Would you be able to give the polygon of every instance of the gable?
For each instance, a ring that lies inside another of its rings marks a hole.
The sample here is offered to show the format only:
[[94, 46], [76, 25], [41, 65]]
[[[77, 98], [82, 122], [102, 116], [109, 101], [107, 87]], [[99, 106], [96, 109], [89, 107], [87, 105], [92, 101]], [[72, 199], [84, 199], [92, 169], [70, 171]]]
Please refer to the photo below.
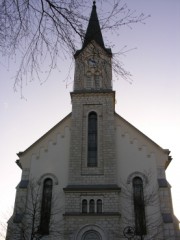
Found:
[[168, 149], [164, 149], [148, 137], [135, 127], [126, 120], [116, 113], [115, 114], [115, 120], [116, 130], [119, 129], [121, 129], [118, 132], [118, 135], [120, 131], [121, 136], [118, 137], [121, 137], [126, 138], [131, 144], [135, 143], [140, 151], [142, 149], [146, 149], [147, 156], [148, 155], [155, 154], [158, 162], [158, 165], [163, 165], [164, 168], [167, 168], [172, 159], [170, 155], [169, 157], [170, 152]]
[[111, 49], [105, 49], [100, 46], [93, 40], [82, 50], [81, 48], [81, 50], [77, 50], [74, 56], [75, 58], [76, 59], [81, 58], [79, 59], [84, 60], [84, 58], [85, 58], [89, 55], [93, 55], [95, 54], [102, 58], [108, 58], [106, 57], [111, 58], [112, 56]]
[[58, 135], [61, 135], [61, 137], [65, 137], [68, 128], [69, 130], [71, 126], [71, 113], [70, 113], [63, 119], [52, 128], [40, 138], [30, 146], [24, 151], [17, 154], [20, 159], [21, 160], [17, 160], [16, 162], [21, 168], [23, 164], [27, 165], [25, 167], [30, 164], [30, 160], [32, 156], [34, 154], [38, 156], [42, 148], [47, 150], [50, 143], [55, 144], [56, 144], [57, 139]]

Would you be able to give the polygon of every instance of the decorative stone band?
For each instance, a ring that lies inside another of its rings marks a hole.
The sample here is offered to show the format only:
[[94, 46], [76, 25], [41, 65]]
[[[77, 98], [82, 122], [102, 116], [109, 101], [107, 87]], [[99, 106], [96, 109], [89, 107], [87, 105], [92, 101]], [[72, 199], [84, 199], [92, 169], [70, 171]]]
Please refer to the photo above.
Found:
[[121, 188], [116, 185], [112, 184], [114, 185], [109, 184], [111, 185], [69, 185], [65, 188], [63, 188], [64, 192], [84, 192], [99, 191], [97, 192], [102, 191], [115, 191], [120, 192], [121, 190]]

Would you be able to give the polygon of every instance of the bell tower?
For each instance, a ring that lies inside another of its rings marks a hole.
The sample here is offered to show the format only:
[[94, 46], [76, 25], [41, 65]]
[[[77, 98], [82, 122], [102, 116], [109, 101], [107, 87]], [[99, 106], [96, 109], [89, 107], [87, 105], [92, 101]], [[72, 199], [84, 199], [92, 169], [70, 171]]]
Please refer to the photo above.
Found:
[[[115, 93], [112, 89], [112, 69], [111, 62], [112, 54], [110, 49], [105, 48], [96, 10], [96, 6], [94, 1], [90, 18], [82, 48], [75, 53], [75, 65], [74, 88], [71, 94], [72, 106], [71, 129], [70, 155], [69, 166], [69, 177], [68, 186], [64, 188], [65, 198], [65, 220], [66, 224], [65, 231], [78, 231], [77, 235], [75, 239], [106, 239], [105, 234], [105, 230], [107, 225], [115, 226], [115, 232], [120, 228], [119, 221], [120, 214], [119, 211], [119, 197], [120, 189], [117, 184], [117, 170], [115, 150]], [[109, 205], [110, 200], [113, 199], [113, 204]]]
[[105, 48], [103, 39], [96, 10], [96, 6], [94, 1], [90, 18], [89, 22], [85, 36], [84, 42], [81, 50], [78, 50], [75, 55], [75, 67], [74, 88], [74, 92], [79, 91], [85, 90], [89, 91], [93, 91], [112, 90], [112, 71], [111, 60], [112, 56], [111, 49]]
[[90, 18], [82, 48], [75, 53], [75, 65], [74, 88], [73, 92], [71, 92], [72, 106], [71, 144], [70, 157], [69, 185], [116, 184], [116, 171], [115, 148], [115, 136], [114, 113], [115, 93], [112, 89], [112, 71], [111, 60], [112, 56], [111, 49], [105, 48], [97, 14], [95, 2], [94, 0]]

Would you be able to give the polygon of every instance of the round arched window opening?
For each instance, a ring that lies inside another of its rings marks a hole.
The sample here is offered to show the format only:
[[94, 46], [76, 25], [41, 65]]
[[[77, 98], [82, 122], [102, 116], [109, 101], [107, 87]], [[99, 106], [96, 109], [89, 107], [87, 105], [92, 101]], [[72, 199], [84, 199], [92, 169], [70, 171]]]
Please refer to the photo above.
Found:
[[98, 121], [97, 117], [97, 113], [95, 112], [90, 112], [88, 116], [88, 148], [88, 157], [87, 166], [90, 167], [97, 167], [97, 134], [98, 131], [97, 126], [97, 121]]
[[136, 235], [141, 235], [139, 236], [146, 235], [146, 221], [145, 210], [145, 206], [143, 190], [143, 182], [141, 178], [137, 176], [133, 178], [133, 191], [134, 207], [135, 223], [135, 227]]
[[39, 232], [44, 235], [48, 235], [49, 233], [49, 228], [51, 213], [51, 208], [52, 196], [52, 192], [53, 182], [51, 178], [47, 178], [44, 180], [43, 189], [42, 199], [41, 208], [41, 212], [40, 221]]
[[87, 200], [85, 198], [82, 202], [82, 213], [87, 213]]

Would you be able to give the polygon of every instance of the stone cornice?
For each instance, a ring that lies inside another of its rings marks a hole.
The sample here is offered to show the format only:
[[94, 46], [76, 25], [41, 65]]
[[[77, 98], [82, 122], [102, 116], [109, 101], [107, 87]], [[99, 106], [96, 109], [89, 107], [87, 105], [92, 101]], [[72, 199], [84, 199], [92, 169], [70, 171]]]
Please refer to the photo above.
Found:
[[102, 217], [106, 216], [115, 217], [113, 216], [118, 217], [119, 217], [122, 215], [118, 212], [110, 212], [94, 213], [79, 213], [71, 212], [67, 212], [63, 214], [63, 216], [70, 217], [74, 216], [75, 218], [75, 216], [80, 217], [78, 216], [85, 217], [99, 217], [103, 216]]
[[64, 192], [93, 192], [106, 191], [110, 192], [108, 191], [113, 191], [113, 192], [115, 191], [120, 192], [121, 190], [121, 188], [114, 184], [110, 185], [112, 184], [109, 184], [105, 185], [69, 185], [65, 188], [63, 188]]

